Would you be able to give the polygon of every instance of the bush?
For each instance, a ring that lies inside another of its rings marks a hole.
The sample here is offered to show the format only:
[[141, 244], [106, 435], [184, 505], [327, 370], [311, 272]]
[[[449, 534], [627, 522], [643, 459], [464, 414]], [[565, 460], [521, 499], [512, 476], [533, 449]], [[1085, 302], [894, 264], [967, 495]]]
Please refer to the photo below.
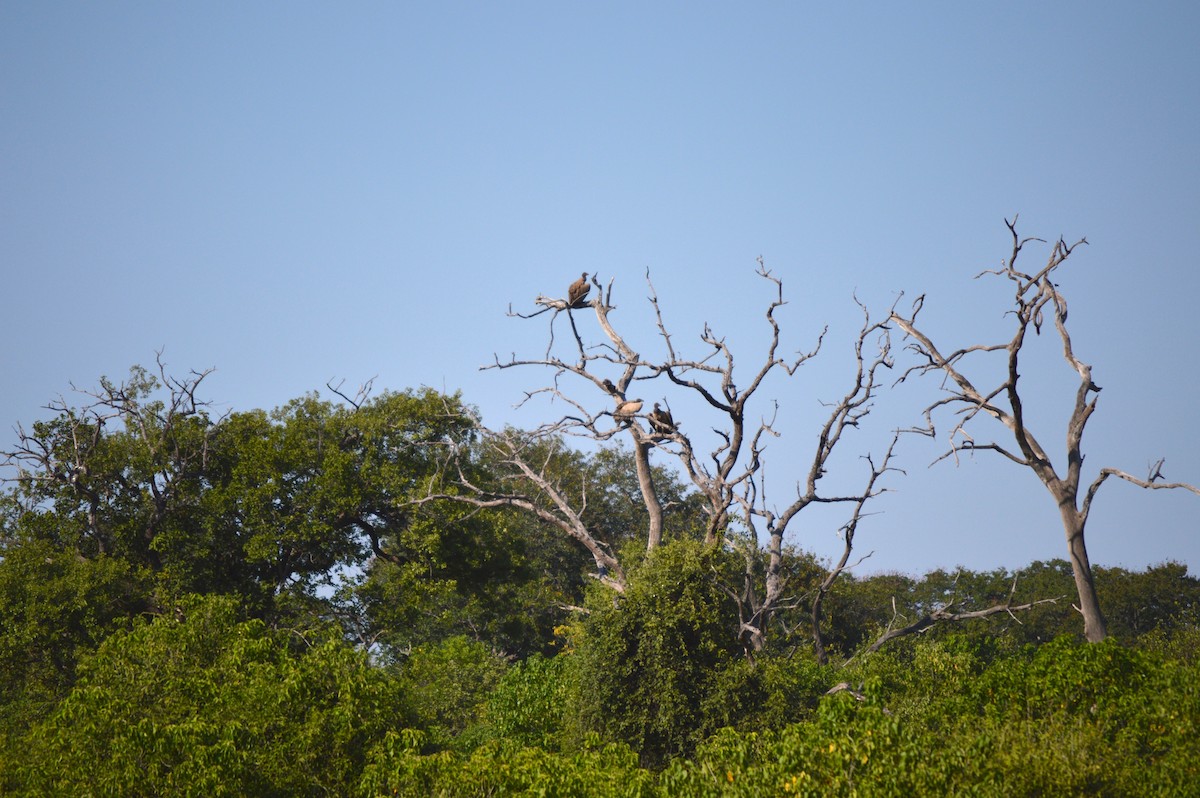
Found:
[[571, 692], [569, 655], [560, 655], [551, 659], [536, 655], [512, 669], [505, 675], [488, 699], [486, 714], [490, 735], [510, 743], [553, 751], [561, 749], [568, 729], [565, 715]]
[[438, 749], [456, 745], [469, 747], [475, 736], [486, 733], [481, 729], [472, 729], [472, 736], [464, 736], [468, 729], [477, 725], [482, 715], [489, 694], [499, 683], [508, 667], [506, 660], [494, 653], [485, 644], [457, 635], [437, 644], [418, 647], [400, 669], [398, 682], [412, 711], [411, 723], [426, 732], [428, 745]]
[[738, 671], [743, 655], [737, 643], [737, 614], [732, 602], [716, 582], [712, 571], [720, 566], [722, 553], [689, 541], [676, 541], [658, 548], [629, 576], [626, 592], [615, 600], [610, 592], [593, 595], [574, 657], [578, 672], [573, 708], [583, 731], [596, 731], [605, 739], [624, 742], [641, 753], [644, 763], [658, 764], [673, 756], [688, 754], [696, 744], [722, 726], [737, 722], [726, 703], [708, 700]]
[[223, 596], [190, 599], [181, 605], [182, 620], [164, 617], [109, 637], [83, 669], [80, 681], [55, 712], [31, 732], [18, 780], [34, 794], [298, 796], [347, 793], [358, 783], [368, 744], [399, 722], [400, 696], [382, 671], [370, 666], [365, 656], [331, 637], [305, 644], [287, 633], [270, 630], [259, 621], [238, 621], [237, 601]]

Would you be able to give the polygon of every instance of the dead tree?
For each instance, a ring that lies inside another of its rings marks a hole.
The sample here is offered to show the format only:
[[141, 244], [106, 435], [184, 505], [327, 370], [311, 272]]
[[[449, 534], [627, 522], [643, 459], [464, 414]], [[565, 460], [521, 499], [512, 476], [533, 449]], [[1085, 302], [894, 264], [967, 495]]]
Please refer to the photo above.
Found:
[[[1069, 308], [1054, 279], [1055, 273], [1086, 239], [1069, 245], [1061, 238], [1053, 245], [1047, 264], [1032, 275], [1018, 270], [1018, 258], [1027, 244], [1041, 239], [1019, 237], [1015, 220], [1006, 223], [1012, 236], [1012, 251], [1002, 267], [979, 274], [1004, 276], [1016, 291], [1012, 316], [1016, 326], [1010, 341], [993, 344], [977, 344], [944, 353], [916, 323], [925, 297], [917, 298], [908, 317], [893, 312], [891, 319], [911, 339], [907, 347], [920, 361], [904, 372], [898, 383], [912, 375], [935, 374], [942, 376], [947, 394], [925, 408], [926, 434], [936, 435], [934, 415], [943, 411], [956, 413], [959, 419], [949, 428], [949, 449], [938, 461], [962, 452], [990, 451], [1033, 471], [1055, 500], [1065, 534], [1087, 640], [1095, 642], [1106, 637], [1105, 621], [1097, 599], [1084, 534], [1092, 503], [1100, 485], [1112, 475], [1146, 488], [1181, 488], [1200, 493], [1198, 489], [1185, 483], [1158, 483], [1161, 473], [1153, 471], [1145, 481], [1117, 469], [1104, 468], [1090, 485], [1081, 491], [1083, 457], [1082, 444], [1086, 424], [1096, 409], [1100, 388], [1092, 379], [1092, 367], [1077, 357], [1066, 324]], [[1047, 450], [1027, 425], [1019, 365], [1028, 334], [1039, 335], [1047, 318], [1052, 320], [1061, 342], [1064, 360], [1080, 377], [1073, 408], [1066, 430], [1065, 472], [1055, 467]], [[979, 389], [963, 370], [965, 361], [982, 353], [1000, 353], [1006, 364], [999, 384]], [[1015, 445], [977, 440], [973, 432], [978, 416], [989, 416], [1007, 428]]]
[[[540, 396], [549, 396], [568, 405], [572, 411], [532, 432], [535, 437], [574, 436], [609, 442], [624, 433], [631, 439], [639, 486], [648, 517], [647, 550], [661, 544], [663, 531], [663, 510], [650, 466], [650, 453], [658, 433], [643, 427], [641, 421], [647, 417], [642, 399], [628, 394], [635, 382], [653, 377], [655, 368], [630, 347], [609, 321], [608, 315], [616, 309], [612, 302], [612, 283], [605, 292], [594, 275], [598, 296], [582, 307], [591, 307], [607, 342], [589, 346], [585, 343], [572, 312], [582, 303], [540, 295], [534, 302], [542, 309], [527, 315], [509, 312], [513, 317], [530, 318], [552, 311], [549, 341], [545, 355], [536, 359], [519, 359], [514, 356], [507, 361], [497, 359], [484, 369], [536, 366], [554, 370], [551, 384], [528, 392], [521, 404]], [[570, 375], [581, 378], [602, 394], [601, 406], [586, 403], [563, 390], [562, 382]], [[571, 359], [555, 353], [554, 321], [565, 312], [572, 330]]]
[[[549, 343], [542, 357], [496, 359], [487, 368], [536, 367], [552, 371], [548, 384], [528, 392], [522, 403], [545, 396], [567, 408], [560, 417], [527, 434], [531, 440], [576, 436], [602, 442], [629, 436], [648, 522], [646, 548], [655, 549], [663, 540], [663, 510], [651, 469], [651, 453], [658, 452], [677, 463], [704, 500], [707, 516], [704, 537], [709, 546], [732, 545], [744, 553], [746, 566], [738, 586], [721, 584], [740, 609], [740, 637], [748, 654], [763, 648], [771, 621], [778, 611], [799, 606], [800, 597], [791, 596], [784, 543], [788, 526], [801, 510], [814, 504], [845, 504], [853, 508], [847, 541], [851, 541], [865, 502], [881, 493], [880, 478], [890, 470], [895, 439], [880, 463], [867, 458], [870, 472], [863, 490], [829, 496], [817, 488], [843, 435], [869, 415], [878, 391], [880, 370], [891, 367], [889, 327], [885, 321], [872, 320], [862, 304], [864, 321], [855, 341], [855, 374], [846, 393], [831, 404], [805, 472], [785, 507], [778, 508], [765, 493], [764, 467], [767, 442], [779, 436], [773, 425], [777, 403], [763, 405], [758, 395], [773, 372], [790, 378], [820, 350], [826, 332], [820, 334], [812, 351], [781, 357], [781, 329], [775, 314], [784, 304], [781, 281], [766, 269], [760, 258], [758, 275], [771, 286], [773, 295], [765, 314], [769, 336], [764, 357], [743, 374], [725, 340], [706, 324], [700, 336], [702, 354], [688, 358], [677, 348], [647, 274], [658, 334], [666, 355], [651, 359], [641, 355], [613, 325], [612, 283], [605, 291], [593, 275], [596, 297], [584, 306], [593, 312], [599, 335], [585, 336], [579, 304], [566, 299], [538, 296], [534, 313], [509, 313], [524, 319], [551, 313]], [[441, 493], [429, 498], [453, 498], [483, 507], [506, 505], [532, 510], [585, 546], [616, 588], [624, 584], [620, 565], [580, 520], [579, 498], [564, 495], [510, 438], [481, 430], [484, 439], [500, 449], [510, 484], [524, 487], [511, 493], [484, 490], [459, 472], [455, 494]], [[675, 412], [644, 407], [653, 385], [673, 394]], [[715, 418], [713, 444], [702, 449], [694, 431], [703, 429], [702, 417]], [[565, 351], [556, 341], [553, 325], [565, 315], [572, 335]], [[684, 420], [679, 413], [685, 404], [698, 409]]]
[[[680, 434], [672, 436], [678, 448], [671, 447], [689, 478], [709, 503], [707, 541], [714, 544], [723, 539], [743, 551], [745, 568], [739, 588], [725, 588], [739, 608], [740, 635], [748, 653], [763, 649], [769, 625], [778, 611], [797, 608], [800, 599], [788, 595], [790, 586], [783, 548], [789, 524], [804, 509], [815, 504], [845, 504], [853, 507], [852, 518], [843, 529], [847, 557], [865, 504], [883, 492], [878, 480], [889, 471], [896, 443], [895, 436], [879, 464], [868, 456], [869, 472], [865, 488], [849, 494], [827, 495], [817, 485], [828, 472], [829, 461], [847, 430], [854, 428], [870, 413], [877, 394], [879, 372], [892, 366], [889, 331], [886, 322], [872, 320], [866, 307], [859, 302], [864, 321], [855, 340], [855, 370], [846, 394], [832, 403], [801, 478], [788, 505], [779, 508], [765, 493], [764, 456], [767, 441], [777, 436], [772, 419], [748, 419], [747, 407], [771, 370], [779, 369], [791, 378], [805, 361], [818, 354], [824, 333], [813, 350], [789, 362], [777, 357], [781, 332], [774, 312], [784, 304], [781, 282], [760, 263], [759, 275], [773, 284], [776, 296], [765, 314], [772, 333], [766, 356], [745, 389], [739, 390], [734, 381], [735, 359], [729, 348], [706, 327], [701, 339], [712, 351], [699, 360], [684, 360], [677, 355], [659, 312], [659, 332], [667, 344], [669, 359], [660, 368], [674, 384], [698, 394], [723, 417], [716, 445], [706, 458], [698, 456], [690, 438]], [[814, 645], [819, 658], [825, 655], [818, 624], [814, 629]], [[826, 578], [826, 591], [846, 566], [844, 559]], [[814, 619], [819, 619], [821, 591], [814, 606]], [[765, 537], [765, 551], [760, 554], [759, 541]], [[742, 534], [737, 536], [733, 519], [741, 526]]]
[[814, 653], [820, 665], [828, 664], [828, 653], [822, 628], [824, 600], [841, 574], [853, 566], [849, 563], [853, 550], [854, 540], [858, 525], [864, 515], [864, 509], [868, 500], [877, 495], [876, 483], [889, 469], [888, 464], [892, 458], [899, 437], [898, 432], [893, 438], [883, 458], [881, 466], [877, 467], [872, 457], [868, 455], [866, 459], [870, 467], [870, 475], [865, 489], [854, 501], [854, 508], [850, 519], [841, 529], [843, 544], [843, 550], [837, 563], [827, 572], [825, 577], [817, 587], [811, 605], [811, 623]]

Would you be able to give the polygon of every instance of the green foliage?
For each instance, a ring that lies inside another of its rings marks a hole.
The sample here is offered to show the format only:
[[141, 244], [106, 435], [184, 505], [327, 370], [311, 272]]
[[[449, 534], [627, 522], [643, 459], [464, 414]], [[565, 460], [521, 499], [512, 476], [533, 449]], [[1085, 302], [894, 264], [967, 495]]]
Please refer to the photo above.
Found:
[[[574, 550], [566, 550], [558, 538], [538, 545], [546, 530], [532, 529], [528, 520], [510, 512], [471, 513], [461, 504], [428, 508], [392, 533], [387, 542], [387, 557], [374, 560], [368, 568], [366, 579], [353, 590], [376, 640], [398, 651], [468, 633], [511, 655], [525, 656], [545, 649], [560, 614], [558, 605], [572, 602], [578, 592], [583, 560]], [[564, 569], [575, 577], [565, 583], [559, 576]]]
[[120, 386], [102, 379], [96, 403], [84, 409], [63, 409], [55, 419], [34, 424], [16, 457], [23, 470], [8, 501], [21, 510], [10, 513], [9, 538], [19, 545], [38, 542], [86, 560], [108, 555], [155, 574], [156, 591], [166, 596], [209, 592], [238, 593], [264, 618], [271, 615], [281, 594], [313, 595], [335, 569], [362, 565], [371, 554], [380, 554], [409, 520], [399, 508], [404, 499], [423, 492], [435, 468], [435, 449], [450, 440], [468, 437], [469, 424], [456, 412], [460, 401], [430, 391], [387, 393], [356, 406], [336, 405], [309, 394], [270, 414], [252, 410], [213, 421], [195, 401], [195, 383], [172, 383], [166, 392], [155, 377], [136, 367]]
[[488, 699], [486, 715], [491, 734], [497, 739], [520, 745], [552, 751], [560, 748], [569, 728], [566, 716], [572, 691], [570, 680], [574, 676], [569, 655], [547, 658], [536, 654], [508, 671]]
[[[1016, 620], [1004, 613], [966, 625], [935, 628], [926, 633], [935, 636], [968, 634], [1003, 638], [1006, 645], [1048, 642], [1063, 634], [1081, 635], [1082, 628], [1070, 602], [1075, 590], [1070, 564], [1062, 560], [1035, 562], [1012, 573], [1004, 569], [988, 572], [934, 570], [919, 579], [897, 574], [883, 574], [860, 579], [841, 577], [827, 603], [829, 635], [833, 647], [845, 655], [871, 640], [893, 619], [893, 600], [898, 624], [910, 623], [936, 609], [951, 606], [956, 610], [975, 610], [1009, 602], [1018, 604], [1046, 599], [1058, 599], [1019, 613]], [[1200, 580], [1188, 576], [1186, 565], [1167, 562], [1136, 573], [1120, 568], [1093, 568], [1098, 596], [1106, 615], [1110, 635], [1126, 641], [1160, 628], [1166, 630], [1200, 623]]]
[[107, 635], [130, 624], [130, 617], [145, 609], [146, 575], [115, 558], [105, 557], [90, 560], [67, 554], [46, 543], [39, 542], [6, 550], [0, 566], [0, 690], [0, 773], [9, 768], [2, 760], [6, 752], [15, 751], [15, 742], [34, 723], [51, 711], [75, 683], [77, 660], [93, 651]]
[[361, 785], [363, 795], [534, 795], [715, 797], [960, 795], [981, 797], [1110, 795], [1115, 796], [1193, 796], [1200, 771], [1200, 675], [1197, 665], [1114, 644], [1086, 645], [1066, 637], [1044, 646], [1001, 654], [977, 648], [969, 636], [950, 641], [919, 639], [898, 656], [878, 659], [852, 675], [868, 677], [861, 701], [850, 690], [823, 697], [807, 718], [769, 731], [722, 729], [698, 745], [692, 757], [673, 757], [657, 773], [636, 767], [636, 752], [619, 743], [603, 747], [594, 739], [577, 750], [555, 752], [514, 741], [489, 743], [469, 755], [422, 754], [422, 738], [411, 733], [391, 734], [373, 751]]
[[1186, 564], [1168, 561], [1139, 572], [1131, 572], [1121, 568], [1096, 567], [1094, 573], [1097, 589], [1107, 621], [1109, 634], [1123, 640], [1130, 640], [1156, 630], [1168, 631], [1179, 628], [1200, 626], [1200, 579], [1188, 576]]
[[433, 448], [465, 433], [465, 424], [452, 414], [458, 399], [425, 392], [385, 393], [356, 407], [331, 404], [312, 395], [292, 401], [270, 415], [257, 411], [231, 416], [215, 434], [204, 513], [207, 537], [230, 561], [222, 567], [243, 574], [240, 592], [249, 593], [257, 585], [265, 602], [283, 586], [289, 591], [308, 591], [327, 579], [331, 569], [362, 564], [370, 554], [383, 554], [391, 545], [397, 547], [392, 556], [404, 559], [397, 538], [411, 522], [400, 508], [404, 499], [420, 494], [435, 468]]
[[110, 636], [85, 666], [81, 680], [52, 715], [33, 729], [27, 741], [27, 756], [10, 777], [38, 794], [173, 795], [289, 795], [346, 794], [360, 777], [365, 747], [398, 722], [399, 695], [393, 683], [361, 655], [332, 638], [307, 642], [293, 633], [271, 631], [260, 620], [239, 621], [237, 603], [229, 597], [187, 599], [178, 609], [182, 620], [166, 616]]
[[[633, 452], [621, 445], [601, 449], [589, 456], [581, 456], [575, 467], [581, 484], [586, 479], [588, 502], [582, 517], [590, 530], [617, 551], [631, 542], [644, 549], [649, 523], [636, 471]], [[658, 499], [664, 507], [664, 539], [700, 539], [704, 533], [704, 519], [700, 495], [681, 482], [678, 475], [656, 464], [651, 468]]]
[[575, 704], [578, 719], [584, 729], [597, 731], [607, 739], [624, 741], [640, 752], [646, 761], [655, 763], [690, 750], [699, 741], [729, 721], [728, 709], [707, 700], [718, 690], [722, 679], [744, 656], [737, 646], [737, 609], [719, 585], [714, 570], [722, 565], [721, 553], [690, 541], [677, 541], [657, 548], [629, 578], [626, 592], [615, 599], [609, 590], [598, 590], [592, 597], [575, 657], [578, 670]]
[[637, 798], [664, 795], [656, 788], [654, 775], [638, 767], [636, 753], [623, 744], [591, 745], [568, 755], [496, 741], [477, 749], [468, 756], [457, 756], [449, 752], [421, 754], [425, 739], [419, 732], [390, 733], [373, 749], [358, 792], [365, 797], [394, 796], [401, 798], [488, 798], [492, 796], [555, 796], [559, 798]]
[[846, 691], [823, 698], [815, 718], [775, 732], [748, 734], [724, 730], [699, 748], [691, 761], [676, 760], [660, 775], [660, 786], [675, 796], [869, 795], [876, 796], [941, 795], [992, 796], [1193, 795], [1200, 774], [1196, 669], [1128, 651], [1112, 643], [1089, 647], [1066, 638], [1022, 656], [1004, 657], [988, 666], [965, 645], [921, 640], [904, 656], [873, 663], [863, 703]]
[[[870, 643], [891, 617], [893, 599], [899, 600], [901, 609], [906, 608], [909, 597], [914, 593], [916, 580], [900, 574], [882, 574], [860, 579], [849, 573], [842, 573], [834, 584], [824, 603], [823, 633], [826, 639], [826, 644], [832, 655], [847, 658], [862, 645]], [[810, 636], [812, 629], [805, 629]], [[821, 573], [815, 580], [823, 578]]]
[[449, 746], [470, 727], [481, 715], [488, 696], [501, 680], [507, 668], [507, 662], [481, 643], [462, 636], [448, 638], [440, 643], [418, 647], [401, 667], [398, 682], [412, 711], [412, 717], [417, 727], [426, 730], [429, 744], [438, 748]]

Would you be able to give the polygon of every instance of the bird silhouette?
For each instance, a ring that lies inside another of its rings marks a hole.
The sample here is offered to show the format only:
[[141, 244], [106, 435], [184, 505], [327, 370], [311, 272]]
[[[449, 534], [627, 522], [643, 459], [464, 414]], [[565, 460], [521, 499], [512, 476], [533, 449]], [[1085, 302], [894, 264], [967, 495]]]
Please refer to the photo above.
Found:
[[570, 285], [568, 291], [568, 306], [571, 308], [579, 308], [584, 307], [584, 301], [590, 290], [590, 286], [587, 281], [588, 273], [583, 272], [581, 277]]

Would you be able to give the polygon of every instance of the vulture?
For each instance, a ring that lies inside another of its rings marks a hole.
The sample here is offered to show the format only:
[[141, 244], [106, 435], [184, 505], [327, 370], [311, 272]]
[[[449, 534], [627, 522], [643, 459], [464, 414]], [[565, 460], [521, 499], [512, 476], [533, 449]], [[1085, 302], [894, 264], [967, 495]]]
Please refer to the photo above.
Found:
[[627, 421], [636, 413], [642, 409], [643, 401], [639, 399], [629, 400], [619, 401], [613, 415], [616, 420]]
[[618, 391], [616, 387], [610, 379], [606, 378], [602, 381], [602, 385], [606, 391], [613, 395], [618, 395]]
[[653, 409], [648, 415], [648, 419], [651, 426], [656, 433], [660, 435], [669, 435], [675, 432], [675, 424], [669, 410], [660, 408], [659, 404], [656, 402]]
[[581, 278], [572, 283], [569, 287], [568, 292], [568, 306], [571, 308], [579, 308], [584, 306], [584, 301], [590, 290], [590, 286], [587, 281], [588, 273], [583, 272]]

